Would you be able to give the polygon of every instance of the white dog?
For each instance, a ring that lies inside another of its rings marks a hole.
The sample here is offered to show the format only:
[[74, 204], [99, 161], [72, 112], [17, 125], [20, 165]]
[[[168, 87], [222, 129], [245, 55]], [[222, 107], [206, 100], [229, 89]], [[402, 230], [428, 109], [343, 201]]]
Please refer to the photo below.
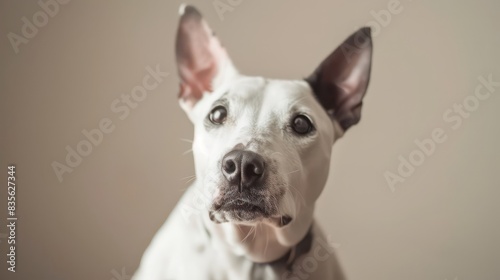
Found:
[[196, 181], [185, 194], [164, 225], [158, 232], [147, 250], [135, 275], [134, 280], [267, 279], [344, 279], [331, 246], [313, 219], [315, 203], [325, 185], [328, 175], [332, 145], [350, 127], [359, 121], [363, 98], [368, 86], [371, 66], [372, 44], [369, 28], [363, 28], [354, 33], [323, 61], [313, 74], [305, 80], [277, 80], [240, 75], [234, 67], [226, 51], [197, 10], [191, 6], [182, 6], [176, 42], [176, 52], [180, 82], [179, 101], [195, 128], [193, 147], [196, 172]]

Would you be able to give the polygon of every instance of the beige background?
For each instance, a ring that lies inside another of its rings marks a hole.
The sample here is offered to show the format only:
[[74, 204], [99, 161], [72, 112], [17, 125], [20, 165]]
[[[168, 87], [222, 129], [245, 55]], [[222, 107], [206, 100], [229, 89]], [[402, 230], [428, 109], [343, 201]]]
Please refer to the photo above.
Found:
[[[0, 5], [1, 90], [0, 179], [1, 233], [5, 234], [7, 163], [17, 163], [18, 243], [18, 266], [15, 275], [6, 272], [6, 238], [0, 238], [0, 279], [23, 279], [120, 280], [115, 275], [123, 269], [129, 276], [136, 268], [142, 253], [189, 183], [186, 177], [194, 174], [192, 154], [182, 154], [191, 147], [180, 138], [192, 139], [192, 126], [176, 103], [177, 79], [173, 50], [179, 1], [73, 1], [60, 7], [60, 11], [15, 53], [7, 37], [8, 32], [21, 33], [23, 16], [30, 18], [41, 9], [35, 1], [3, 1]], [[499, 1], [417, 1], [401, 0], [402, 11], [375, 35], [372, 79], [366, 99], [362, 121], [335, 145], [330, 178], [317, 206], [317, 217], [333, 240], [341, 246], [336, 250], [349, 279], [418, 280], [427, 279], [500, 280], [500, 147], [500, 87], [455, 131], [443, 119], [441, 114], [474, 92], [479, 76], [493, 74], [493, 80], [500, 81]], [[210, 1], [194, 1], [219, 35], [242, 73], [281, 78], [302, 78], [309, 74], [323, 58], [351, 32], [373, 19], [371, 12], [387, 9], [388, 0], [352, 1], [244, 0], [221, 20]], [[428, 137], [436, 127], [442, 127], [449, 138], [392, 193], [384, 178], [384, 171], [396, 172], [399, 154], [407, 157], [416, 147], [413, 140]], [[51, 167], [53, 161], [64, 162], [66, 145], [74, 147], [84, 138], [80, 131], [97, 128], [100, 119], [109, 117], [117, 127], [60, 183]], [[122, 121], [110, 109], [110, 103], [142, 82], [146, 66], [158, 64], [171, 75]]]

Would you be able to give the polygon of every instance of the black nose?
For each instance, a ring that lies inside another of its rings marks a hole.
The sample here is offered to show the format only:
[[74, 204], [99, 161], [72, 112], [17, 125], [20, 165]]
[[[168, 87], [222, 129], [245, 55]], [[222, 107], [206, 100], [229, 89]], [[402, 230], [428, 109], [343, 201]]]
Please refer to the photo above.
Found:
[[264, 159], [258, 154], [250, 151], [234, 150], [225, 155], [222, 161], [222, 172], [229, 183], [233, 186], [238, 186], [239, 191], [243, 191], [243, 188], [252, 187], [261, 182], [265, 172], [265, 168]]

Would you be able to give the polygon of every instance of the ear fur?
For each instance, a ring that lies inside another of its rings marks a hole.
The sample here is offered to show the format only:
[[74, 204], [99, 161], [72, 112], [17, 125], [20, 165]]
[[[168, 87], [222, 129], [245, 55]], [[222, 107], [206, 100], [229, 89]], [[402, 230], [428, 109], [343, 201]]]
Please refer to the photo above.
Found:
[[317, 99], [332, 118], [338, 122], [344, 131], [360, 121], [361, 115], [362, 100], [367, 90], [370, 78], [372, 54], [372, 44], [371, 31], [369, 27], [365, 27], [360, 29], [351, 35], [321, 63], [313, 73], [306, 80], [311, 87]]
[[179, 11], [181, 15], [178, 28], [175, 47], [177, 64], [180, 81], [180, 88], [179, 97], [182, 107], [187, 110], [192, 109], [205, 93], [210, 93], [220, 84], [222, 75], [236, 72], [226, 51], [204, 19], [202, 15], [195, 7], [187, 5], [182, 5]]

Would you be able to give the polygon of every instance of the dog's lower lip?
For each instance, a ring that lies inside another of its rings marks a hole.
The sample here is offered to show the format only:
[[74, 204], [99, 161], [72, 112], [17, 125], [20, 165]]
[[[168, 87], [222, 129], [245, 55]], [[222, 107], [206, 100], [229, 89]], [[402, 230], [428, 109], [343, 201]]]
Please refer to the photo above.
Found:
[[234, 201], [230, 203], [229, 204], [229, 205], [246, 206], [258, 206], [248, 201], [240, 199], [239, 199]]
[[262, 206], [252, 203], [249, 201], [242, 199], [237, 199], [232, 201], [231, 201], [222, 205], [219, 209], [229, 211], [239, 211], [258, 212], [264, 212], [264, 208]]

